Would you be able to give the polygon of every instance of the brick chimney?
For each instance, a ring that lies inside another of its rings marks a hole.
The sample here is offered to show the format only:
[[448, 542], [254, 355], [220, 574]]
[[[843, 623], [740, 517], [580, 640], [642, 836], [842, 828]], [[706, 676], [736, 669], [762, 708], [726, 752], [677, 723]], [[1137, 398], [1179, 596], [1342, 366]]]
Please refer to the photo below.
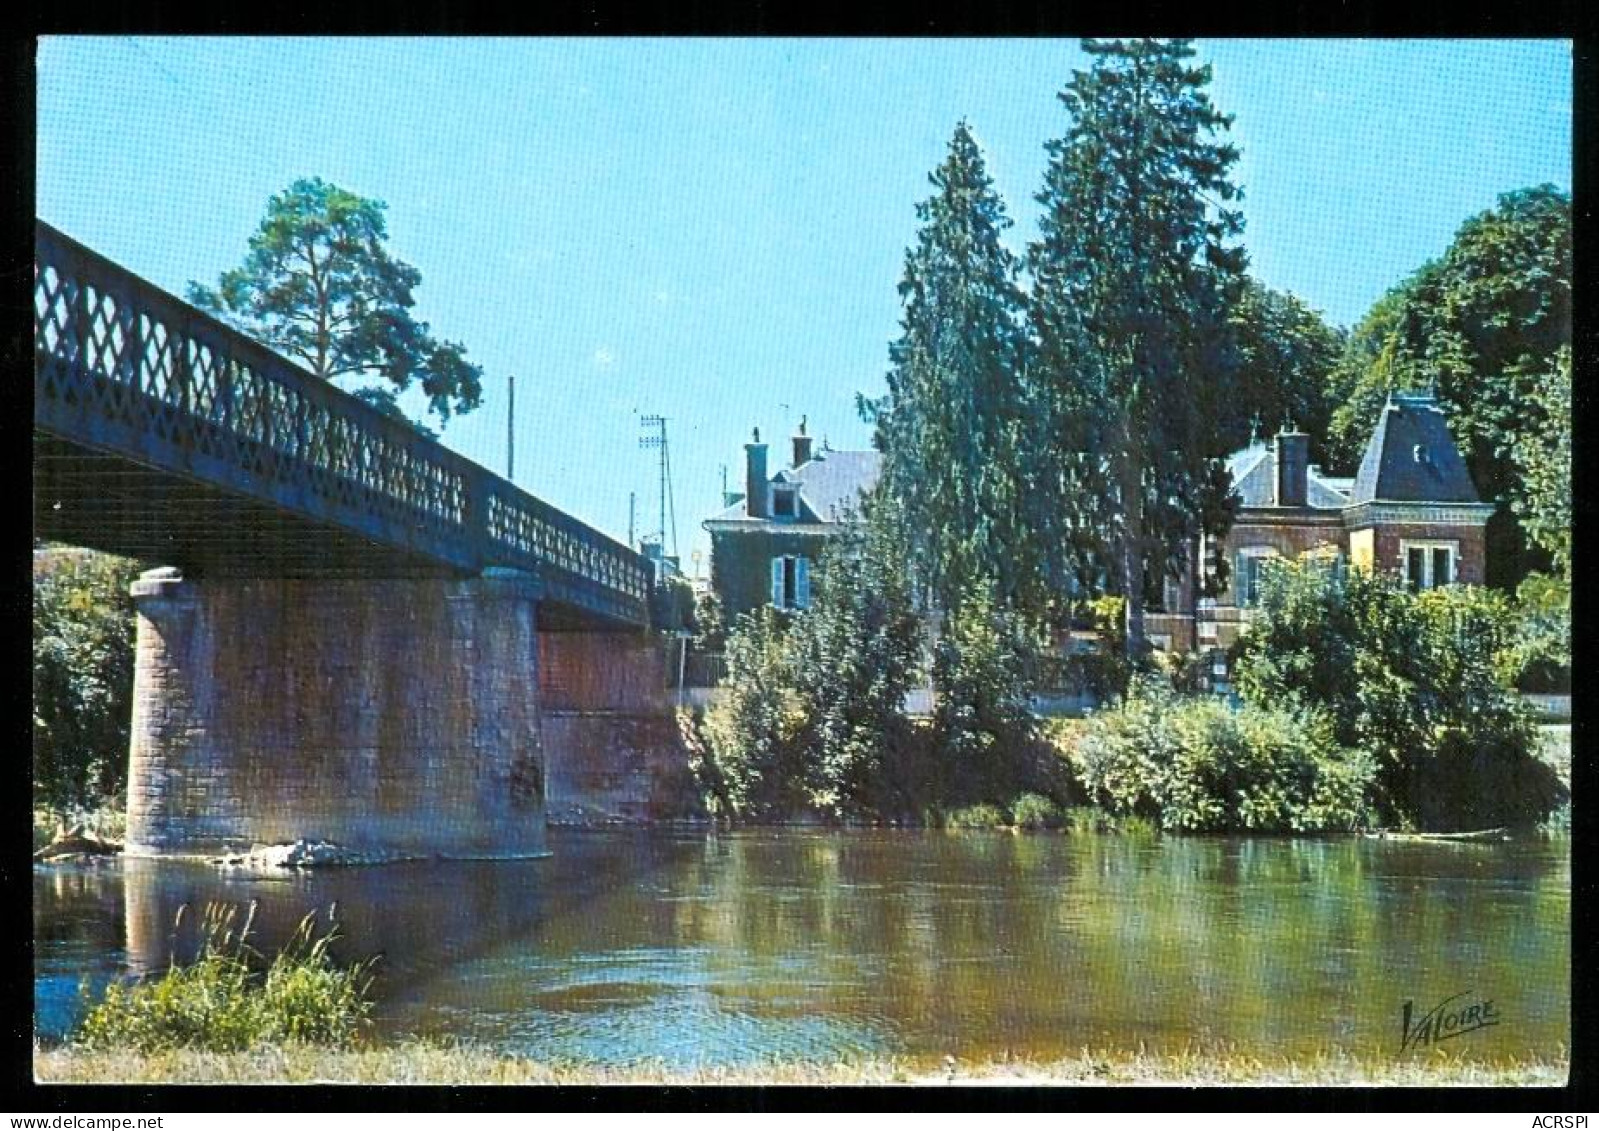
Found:
[[753, 430], [752, 442], [746, 444], [746, 512], [749, 517], [763, 519], [769, 517], [769, 485], [767, 475], [767, 445], [760, 441], [759, 428]]
[[1287, 425], [1276, 437], [1276, 501], [1278, 506], [1293, 507], [1303, 507], [1307, 505], [1308, 493], [1308, 434]]
[[792, 467], [797, 468], [811, 459], [812, 447], [812, 439], [807, 435], [806, 426], [806, 418], [802, 417], [796, 434], [792, 437], [793, 451]]

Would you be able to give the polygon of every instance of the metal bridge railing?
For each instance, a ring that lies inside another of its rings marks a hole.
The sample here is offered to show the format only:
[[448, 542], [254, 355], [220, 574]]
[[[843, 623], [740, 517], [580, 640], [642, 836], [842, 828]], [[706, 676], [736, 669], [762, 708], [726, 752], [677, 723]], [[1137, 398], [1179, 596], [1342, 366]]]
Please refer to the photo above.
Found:
[[651, 571], [641, 555], [298, 367], [259, 343], [179, 300], [40, 221], [35, 232], [35, 424], [46, 432], [190, 475], [469, 572], [494, 564], [537, 571], [553, 595], [618, 620], [645, 622]]

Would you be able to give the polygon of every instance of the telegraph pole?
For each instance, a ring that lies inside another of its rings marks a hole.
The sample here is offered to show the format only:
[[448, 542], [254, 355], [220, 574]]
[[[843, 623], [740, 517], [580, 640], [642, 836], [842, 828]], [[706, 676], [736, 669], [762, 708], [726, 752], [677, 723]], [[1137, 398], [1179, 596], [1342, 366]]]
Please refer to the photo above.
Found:
[[660, 450], [659, 471], [659, 523], [658, 536], [664, 558], [668, 528], [668, 506], [672, 507], [672, 521], [671, 530], [673, 556], [677, 555], [678, 549], [675, 525], [675, 501], [671, 499], [670, 480], [670, 461], [667, 434], [667, 417], [652, 414], [641, 417], [640, 423], [645, 432], [639, 439], [640, 448]]
[[514, 482], [514, 423], [515, 401], [515, 376], [511, 374], [508, 378], [508, 408], [506, 445], [507, 443], [507, 480]]

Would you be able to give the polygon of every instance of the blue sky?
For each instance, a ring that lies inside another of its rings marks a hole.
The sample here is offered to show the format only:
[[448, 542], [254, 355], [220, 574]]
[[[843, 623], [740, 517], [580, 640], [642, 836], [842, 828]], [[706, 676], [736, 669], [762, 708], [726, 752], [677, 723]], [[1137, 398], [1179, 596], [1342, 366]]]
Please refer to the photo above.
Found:
[[[1033, 234], [1047, 141], [1067, 127], [1056, 94], [1084, 59], [1074, 40], [468, 40], [68, 37], [39, 43], [37, 209], [40, 217], [174, 293], [237, 263], [270, 195], [311, 174], [388, 203], [392, 251], [422, 270], [417, 312], [486, 368], [485, 405], [444, 432], [448, 445], [503, 473], [507, 374], [517, 375], [517, 483], [619, 538], [627, 535], [629, 491], [639, 493], [639, 533], [655, 526], [655, 455], [637, 447], [639, 413], [669, 417], [679, 543], [687, 570], [707, 543], [698, 521], [718, 507], [722, 465], [736, 485], [750, 427], [781, 443], [801, 414], [837, 448], [869, 445], [853, 397], [879, 393], [900, 310], [896, 288], [920, 201], [957, 119], [970, 120], [1013, 217], [1016, 250]], [[1547, 181], [1570, 190], [1571, 54], [1565, 41], [1218, 41], [1197, 44], [1214, 69], [1213, 99], [1234, 121], [1253, 272], [1269, 285], [1296, 293], [1338, 324], [1351, 325], [1385, 289], [1446, 247], [1458, 224], [1508, 190]]]

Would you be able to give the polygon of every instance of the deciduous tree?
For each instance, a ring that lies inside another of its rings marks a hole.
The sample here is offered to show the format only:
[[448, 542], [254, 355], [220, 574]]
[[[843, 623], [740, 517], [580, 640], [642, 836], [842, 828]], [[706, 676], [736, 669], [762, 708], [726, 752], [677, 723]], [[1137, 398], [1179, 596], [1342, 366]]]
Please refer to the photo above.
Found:
[[1332, 378], [1344, 351], [1344, 335], [1293, 294], [1273, 290], [1254, 279], [1247, 280], [1231, 318], [1236, 340], [1238, 365], [1233, 396], [1224, 405], [1222, 428], [1227, 449], [1241, 448], [1257, 424], [1269, 433], [1285, 422], [1292, 422], [1309, 435], [1312, 459], [1327, 464], [1330, 451], [1327, 441], [1328, 423], [1337, 404]]
[[1559, 549], [1550, 547], [1546, 493], [1538, 503], [1531, 497], [1545, 487], [1528, 480], [1517, 454], [1540, 436], [1569, 425], [1569, 408], [1551, 402], [1544, 391], [1552, 375], [1558, 380], [1558, 353], [1571, 344], [1572, 231], [1570, 198], [1551, 185], [1502, 194], [1496, 207], [1467, 220], [1443, 256], [1425, 265], [1377, 304], [1351, 337], [1340, 375], [1348, 397], [1334, 415], [1330, 430], [1346, 464], [1357, 461], [1389, 391], [1411, 387], [1434, 387], [1480, 494], [1503, 508], [1488, 525], [1488, 581], [1509, 588]]
[[128, 588], [140, 567], [124, 558], [63, 548], [35, 554], [33, 595], [33, 745], [35, 802], [58, 809], [94, 806], [118, 793], [125, 784], [132, 697], [135, 616]]

